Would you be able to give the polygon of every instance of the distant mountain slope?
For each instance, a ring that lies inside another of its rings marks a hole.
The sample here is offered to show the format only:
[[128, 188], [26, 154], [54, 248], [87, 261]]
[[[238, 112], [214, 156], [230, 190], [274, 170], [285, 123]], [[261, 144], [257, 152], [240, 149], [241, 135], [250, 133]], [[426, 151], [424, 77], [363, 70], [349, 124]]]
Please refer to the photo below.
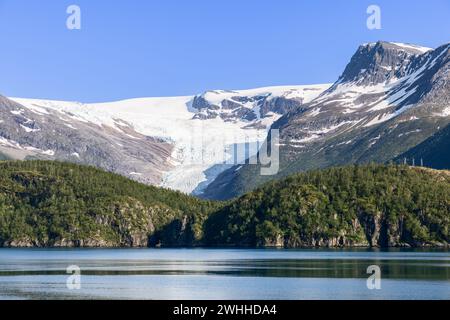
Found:
[[424, 166], [439, 169], [450, 169], [450, 125], [447, 125], [446, 127], [440, 130], [428, 139], [401, 155], [395, 160], [399, 163], [405, 159], [410, 163], [414, 160], [417, 165], [423, 162]]
[[77, 163], [83, 163], [128, 176], [136, 175], [141, 182], [152, 184], [159, 183], [162, 177], [162, 172], [171, 168], [170, 158], [173, 148], [171, 144], [161, 139], [140, 134], [127, 122], [117, 119], [112, 120], [110, 124], [104, 124], [88, 121], [67, 110], [56, 110], [34, 103], [26, 106], [0, 96], [0, 152], [12, 159], [55, 159]]
[[59, 162], [43, 161], [0, 161], [0, 247], [120, 247], [224, 245], [239, 246], [331, 247], [344, 246], [405, 246], [448, 245], [450, 238], [450, 172], [395, 166], [373, 165], [337, 168], [294, 175], [284, 180], [270, 183], [232, 202], [209, 202], [169, 190], [143, 185], [127, 178], [91, 167]]
[[260, 176], [260, 167], [252, 165], [236, 166], [220, 174], [216, 180], [208, 186], [202, 196], [206, 198], [219, 199], [228, 199], [242, 194], [269, 180], [306, 170], [353, 163], [378, 162], [382, 163], [393, 159], [427, 139], [450, 122], [450, 44], [443, 45], [433, 50], [410, 45], [385, 42], [377, 42], [360, 46], [335, 84], [309, 103], [287, 113], [272, 125], [272, 129], [280, 129], [280, 171], [277, 176]]
[[234, 147], [247, 141], [254, 145], [266, 138], [268, 129], [282, 114], [314, 99], [331, 85], [313, 85], [309, 86], [294, 86], [272, 87], [247, 90], [219, 90], [209, 91], [197, 96], [150, 98], [144, 98], [105, 103], [85, 104], [74, 102], [11, 98], [15, 103], [5, 98], [0, 99], [0, 117], [4, 122], [0, 124], [0, 152], [5, 152], [15, 159], [31, 158], [54, 159], [93, 165], [131, 178], [144, 183], [163, 186], [189, 193], [200, 193], [220, 172], [232, 166], [226, 161], [235, 156]]

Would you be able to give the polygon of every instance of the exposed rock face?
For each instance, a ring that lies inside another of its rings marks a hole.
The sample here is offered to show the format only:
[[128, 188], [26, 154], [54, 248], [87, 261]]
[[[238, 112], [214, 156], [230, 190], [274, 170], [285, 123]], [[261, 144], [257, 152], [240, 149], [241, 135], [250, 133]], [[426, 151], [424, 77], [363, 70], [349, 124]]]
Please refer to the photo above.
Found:
[[300, 112], [302, 109], [304, 104], [304, 100], [300, 98], [290, 99], [283, 97], [278, 97], [269, 100], [265, 99], [260, 107], [260, 111], [263, 117], [272, 112], [282, 114], [287, 114], [295, 110]]
[[238, 121], [253, 121], [259, 118], [260, 116], [255, 108], [259, 107], [262, 103], [262, 102], [266, 97], [262, 96], [254, 97], [238, 96], [234, 96], [226, 98], [212, 101], [208, 100], [208, 97], [214, 94], [220, 96], [222, 92], [214, 91], [210, 91], [202, 95], [194, 97], [192, 107], [198, 111], [193, 118], [198, 119], [214, 119], [219, 117], [225, 121], [235, 122]]
[[36, 244], [30, 239], [23, 239], [19, 240], [5, 241], [6, 242], [2, 243], [2, 247], [21, 248], [29, 248], [36, 247]]
[[273, 91], [260, 89], [261, 90], [228, 91], [222, 90], [208, 91], [193, 98], [192, 108], [197, 110], [194, 119], [211, 119], [220, 118], [226, 121], [231, 122], [246, 121], [252, 126], [261, 125], [261, 119], [271, 117], [274, 115], [283, 115], [287, 113], [300, 108], [309, 101], [317, 96], [329, 86], [327, 85], [317, 85], [315, 86], [300, 86], [289, 89], [287, 87]]
[[379, 242], [380, 236], [380, 232], [381, 226], [379, 214], [369, 214], [365, 212], [360, 212], [358, 216], [360, 224], [359, 227], [362, 227], [368, 243], [371, 246], [377, 246]]
[[423, 51], [412, 47], [406, 49], [398, 44], [380, 41], [380, 42], [361, 45], [351, 59], [338, 82], [353, 82], [363, 86], [383, 83], [388, 80], [401, 78], [407, 75], [407, 70], [412, 60], [423, 54]]

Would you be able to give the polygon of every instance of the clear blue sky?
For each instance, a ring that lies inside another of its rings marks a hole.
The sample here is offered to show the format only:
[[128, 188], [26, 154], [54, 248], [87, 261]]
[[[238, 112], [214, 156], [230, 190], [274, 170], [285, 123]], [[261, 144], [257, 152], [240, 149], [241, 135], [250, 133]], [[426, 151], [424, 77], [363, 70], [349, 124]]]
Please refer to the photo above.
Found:
[[[71, 100], [87, 102], [104, 101], [143, 96], [165, 96], [194, 94], [210, 89], [241, 89], [261, 86], [322, 83], [335, 81], [360, 43], [382, 40], [414, 43], [434, 47], [450, 41], [450, 0], [411, 1], [405, 0], [349, 0], [345, 1], [257, 0], [55, 0], [0, 0], [0, 95]], [[66, 8], [72, 4], [80, 5], [82, 12], [82, 28], [79, 32], [66, 29]], [[366, 26], [366, 8], [372, 3], [380, 6], [382, 11], [382, 30], [368, 30]]]

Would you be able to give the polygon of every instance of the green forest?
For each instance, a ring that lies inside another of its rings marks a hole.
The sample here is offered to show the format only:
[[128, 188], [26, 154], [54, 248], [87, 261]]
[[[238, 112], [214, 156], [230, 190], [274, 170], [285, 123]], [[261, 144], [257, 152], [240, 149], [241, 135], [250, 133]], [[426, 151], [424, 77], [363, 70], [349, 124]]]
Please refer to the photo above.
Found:
[[394, 246], [448, 246], [450, 237], [450, 172], [404, 166], [371, 164], [334, 168], [297, 174], [282, 180], [268, 183], [260, 188], [241, 197], [227, 202], [207, 201], [166, 189], [144, 185], [121, 176], [91, 167], [53, 161], [0, 161], [0, 246], [9, 247], [136, 247], [159, 246], [220, 246], [283, 247]]
[[[163, 228], [182, 220], [189, 221], [189, 227], [194, 228], [202, 223], [193, 220], [206, 216], [219, 205], [215, 203], [199, 200], [181, 193], [141, 184], [121, 176], [100, 170], [92, 167], [60, 162], [40, 161], [0, 161], [0, 241], [3, 245], [36, 246], [146, 246], [150, 235], [155, 235]], [[185, 235], [193, 238], [201, 231], [199, 226], [198, 230], [186, 230]]]
[[450, 237], [450, 172], [403, 166], [369, 164], [327, 169], [298, 174], [280, 181], [271, 182], [253, 192], [247, 194], [210, 216], [205, 227], [205, 238], [208, 244], [238, 244], [252, 246], [283, 246], [287, 247], [318, 246], [416, 246], [448, 244]]

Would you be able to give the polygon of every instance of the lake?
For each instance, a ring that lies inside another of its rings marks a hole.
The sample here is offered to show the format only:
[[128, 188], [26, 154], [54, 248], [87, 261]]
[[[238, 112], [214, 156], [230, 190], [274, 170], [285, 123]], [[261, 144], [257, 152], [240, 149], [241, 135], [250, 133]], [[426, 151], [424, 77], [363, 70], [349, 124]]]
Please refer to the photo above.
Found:
[[[227, 300], [232, 299], [290, 300], [313, 299], [450, 299], [450, 254], [449, 250], [392, 249], [388, 250], [362, 249], [301, 249], [297, 250], [273, 249], [0, 249], [0, 299], [199, 299]], [[381, 288], [369, 290], [367, 282], [369, 266], [378, 266], [381, 272], [380, 279]], [[70, 275], [66, 273], [68, 266], [78, 266], [81, 274], [72, 278], [80, 287], [67, 282]]]

